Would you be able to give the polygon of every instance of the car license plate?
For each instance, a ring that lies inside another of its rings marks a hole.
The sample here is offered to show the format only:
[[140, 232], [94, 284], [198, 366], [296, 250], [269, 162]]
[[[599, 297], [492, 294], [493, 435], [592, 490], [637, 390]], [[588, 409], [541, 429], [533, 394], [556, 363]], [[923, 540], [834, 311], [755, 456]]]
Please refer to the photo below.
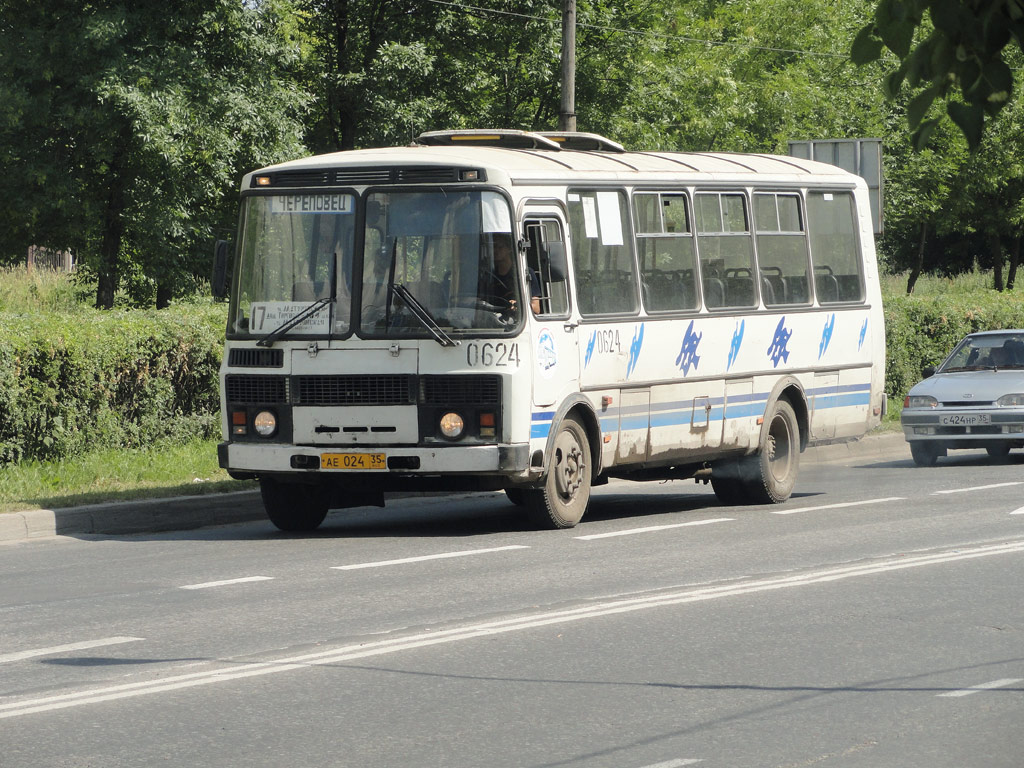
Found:
[[940, 416], [940, 424], [944, 426], [974, 426], [991, 424], [991, 418], [989, 414], [953, 414]]
[[385, 453], [326, 453], [321, 455], [321, 469], [344, 470], [383, 470], [387, 468]]

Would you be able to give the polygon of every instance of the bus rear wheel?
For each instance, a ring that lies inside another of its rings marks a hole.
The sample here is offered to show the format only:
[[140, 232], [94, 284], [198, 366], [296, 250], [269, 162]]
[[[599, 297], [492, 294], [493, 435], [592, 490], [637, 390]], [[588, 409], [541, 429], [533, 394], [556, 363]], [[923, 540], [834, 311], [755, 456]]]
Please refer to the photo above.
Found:
[[328, 494], [322, 486], [294, 483], [265, 477], [260, 479], [261, 496], [268, 519], [280, 530], [290, 532], [306, 532], [317, 529], [325, 518], [329, 508]]
[[577, 525], [587, 508], [591, 491], [591, 463], [590, 448], [585, 429], [580, 422], [570, 416], [562, 421], [555, 439], [551, 463], [543, 487], [535, 489], [523, 489], [523, 496], [527, 513], [531, 521], [539, 527], [560, 529], [573, 527]]
[[799, 424], [795, 412], [789, 402], [780, 399], [774, 403], [767, 418], [768, 424], [761, 434], [758, 453], [752, 458], [754, 470], [746, 485], [751, 501], [755, 503], [781, 503], [789, 498], [795, 485], [799, 466], [800, 442]]

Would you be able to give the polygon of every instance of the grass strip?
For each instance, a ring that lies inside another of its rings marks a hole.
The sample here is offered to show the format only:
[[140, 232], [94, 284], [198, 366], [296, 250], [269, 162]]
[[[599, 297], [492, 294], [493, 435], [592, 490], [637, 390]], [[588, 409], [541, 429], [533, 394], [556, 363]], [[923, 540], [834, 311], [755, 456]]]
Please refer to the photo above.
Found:
[[0, 513], [40, 508], [55, 509], [94, 503], [245, 490], [257, 487], [255, 483], [231, 480], [217, 464], [216, 439], [182, 444], [162, 443], [140, 449], [104, 449], [53, 462], [26, 461], [0, 469]]

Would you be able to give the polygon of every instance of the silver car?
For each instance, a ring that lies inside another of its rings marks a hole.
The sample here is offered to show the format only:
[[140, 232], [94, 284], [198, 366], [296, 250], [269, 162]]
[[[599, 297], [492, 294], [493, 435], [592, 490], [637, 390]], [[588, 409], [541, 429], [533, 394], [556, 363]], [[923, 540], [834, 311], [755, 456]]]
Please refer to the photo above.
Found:
[[924, 370], [926, 378], [913, 387], [906, 397], [901, 415], [901, 424], [915, 463], [919, 466], [931, 466], [950, 449], [985, 449], [993, 458], [1004, 458], [1012, 448], [1024, 447], [1024, 330], [1000, 330], [970, 334], [961, 341], [936, 370]]

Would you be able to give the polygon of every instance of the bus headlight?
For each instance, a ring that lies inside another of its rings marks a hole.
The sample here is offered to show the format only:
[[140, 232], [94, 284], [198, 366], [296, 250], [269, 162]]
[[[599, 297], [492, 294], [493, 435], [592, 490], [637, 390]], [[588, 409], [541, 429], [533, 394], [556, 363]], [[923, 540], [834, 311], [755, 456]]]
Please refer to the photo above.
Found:
[[455, 412], [447, 412], [440, 418], [439, 427], [441, 433], [446, 439], [455, 440], [462, 436], [465, 428], [465, 423], [461, 415]]
[[273, 412], [264, 410], [258, 413], [253, 420], [253, 427], [258, 434], [264, 437], [270, 437], [276, 432], [277, 426], [276, 416]]

